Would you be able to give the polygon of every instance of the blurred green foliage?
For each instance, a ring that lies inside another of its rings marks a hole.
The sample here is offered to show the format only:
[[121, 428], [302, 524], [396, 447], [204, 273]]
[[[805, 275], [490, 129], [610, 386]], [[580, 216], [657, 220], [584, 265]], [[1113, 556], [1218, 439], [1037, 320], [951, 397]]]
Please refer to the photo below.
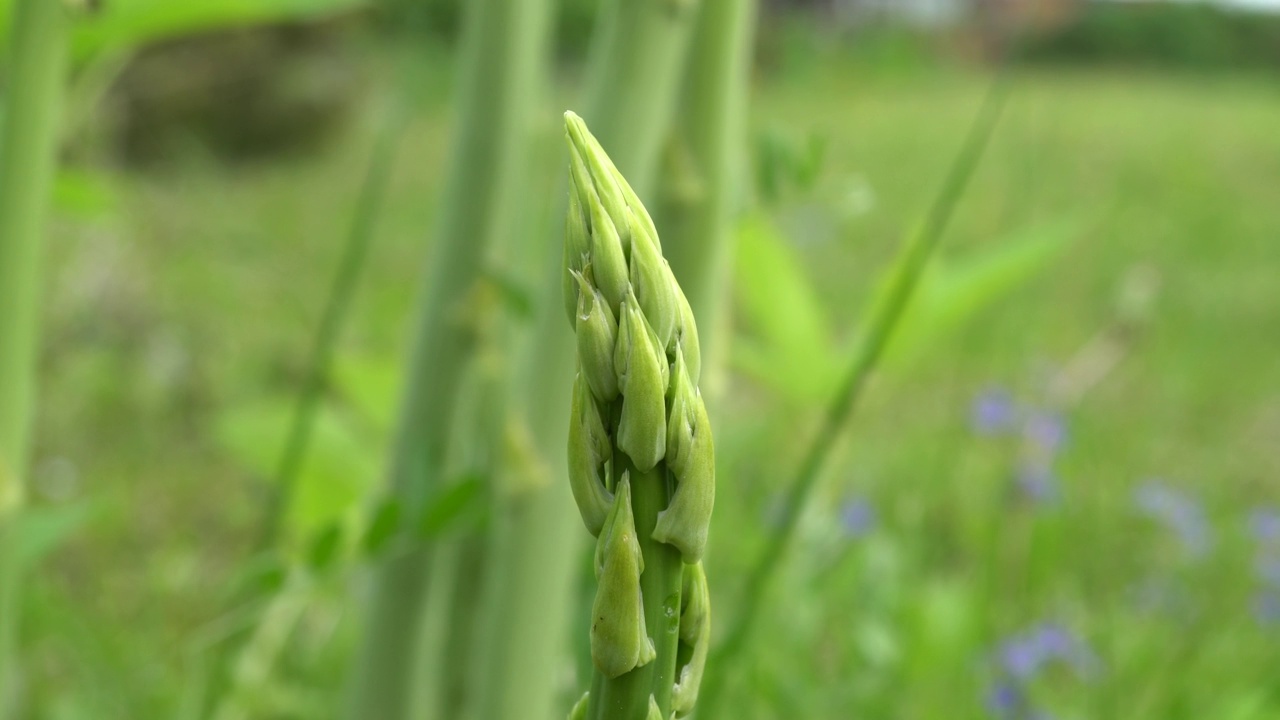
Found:
[[[741, 321], [747, 332], [735, 341], [734, 363], [738, 369], [792, 401], [802, 403], [819, 403], [832, 396], [850, 363], [858, 337], [851, 338], [838, 350], [827, 314], [788, 243], [766, 218], [756, 215], [747, 219], [740, 235], [734, 288]], [[886, 370], [902, 372], [907, 361], [937, 347], [949, 334], [1042, 272], [1062, 253], [1066, 242], [1080, 232], [1079, 224], [1061, 220], [1021, 229], [999, 239], [991, 249], [949, 263], [932, 262], [923, 275], [915, 298], [907, 307], [883, 364]], [[885, 278], [880, 278], [867, 315], [885, 286]]]
[[[1211, 82], [1138, 70], [1039, 68], [1017, 77], [1006, 118], [958, 213], [894, 363], [880, 376], [803, 526], [800, 547], [761, 629], [764, 650], [746, 660], [750, 684], [730, 705], [732, 718], [987, 718], [1004, 642], [1046, 621], [1067, 626], [1099, 660], [1088, 674], [1057, 664], [1022, 687], [1034, 704], [1065, 718], [1264, 720], [1280, 713], [1274, 682], [1280, 628], [1256, 613], [1266, 547], [1248, 528], [1251, 512], [1280, 505], [1280, 368], [1273, 360], [1280, 321], [1275, 177], [1280, 176], [1280, 98], [1267, 78], [1224, 73]], [[371, 103], [327, 145], [254, 165], [220, 164], [189, 148], [175, 151], [163, 175], [78, 160], [61, 177], [46, 302], [49, 333], [26, 557], [43, 559], [26, 601], [27, 694], [41, 719], [180, 718], [212, 645], [243, 628], [259, 608], [225, 609], [238, 586], [288, 586], [276, 563], [248, 562], [282, 429], [378, 124]], [[815, 413], [827, 371], [850, 347], [886, 262], [926, 206], [988, 80], [970, 71], [914, 66], [912, 74], [805, 39], [797, 27], [792, 50], [758, 79], [752, 114], [761, 201], [740, 225], [734, 390], [718, 440], [721, 485], [709, 565], [718, 616], [729, 617]], [[382, 549], [389, 528], [409, 519], [368, 497], [389, 436], [405, 330], [448, 133], [448, 61], [424, 67], [425, 107], [410, 129], [387, 202], [386, 219], [338, 359], [289, 534], [315, 564]], [[315, 586], [256, 706], [266, 718], [321, 718], [336, 704], [353, 641], [346, 584]], [[1050, 503], [1030, 497], [1018, 480], [1033, 443], [1025, 422], [993, 437], [976, 432], [969, 419], [974, 398], [994, 384], [1028, 413], [1060, 415], [1068, 436], [1051, 463], [1059, 495]], [[1058, 404], [1051, 390], [1117, 319], [1119, 294], [1136, 268], [1160, 274], [1163, 289], [1119, 360], [1077, 403]], [[1155, 474], [1194, 499], [1215, 542], [1199, 555], [1134, 505], [1135, 488]], [[423, 519], [423, 532], [444, 533], [476, 507], [478, 480], [467, 477]], [[350, 61], [378, 67], [382, 59], [353, 53]], [[552, 149], [537, 188], [550, 187]]]

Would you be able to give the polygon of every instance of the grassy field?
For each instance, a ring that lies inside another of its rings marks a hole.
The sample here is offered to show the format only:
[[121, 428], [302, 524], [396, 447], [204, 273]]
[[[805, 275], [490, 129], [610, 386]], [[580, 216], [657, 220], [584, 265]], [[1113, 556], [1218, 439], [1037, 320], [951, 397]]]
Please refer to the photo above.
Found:
[[[1280, 86], [1274, 78], [1036, 71], [1015, 75], [1006, 114], [949, 231], [943, 255], [956, 263], [992, 250], [1021, 230], [1061, 222], [1072, 229], [1062, 250], [1042, 271], [963, 324], [917, 345], [875, 383], [804, 526], [802, 546], [770, 608], [761, 640], [733, 705], [738, 718], [1033, 718], [1280, 718], [1280, 301]], [[336, 143], [307, 158], [227, 167], [194, 157], [146, 174], [89, 175], [64, 181], [53, 255], [35, 493], [48, 554], [28, 598], [31, 687], [46, 718], [172, 718], [200, 664], [202, 646], [236, 624], [219, 614], [258, 527], [280, 419], [296, 386], [379, 118], [360, 112]], [[759, 77], [753, 107], [754, 134], [826, 144], [813, 186], [791, 187], [764, 210], [810, 278], [837, 345], [854, 334], [861, 309], [900, 238], [922, 217], [989, 81], [961, 71], [886, 73], [835, 59]], [[352, 513], [379, 477], [397, 369], [447, 135], [446, 84], [439, 83], [407, 138], [354, 320], [345, 332], [330, 422], [322, 426], [316, 473], [332, 490], [305, 498], [292, 520], [298, 533]], [[735, 375], [721, 433], [721, 489], [709, 567], [718, 617], [732, 614], [744, 570], [755, 557], [818, 410], [813, 399], [782, 394]], [[284, 716], [326, 716], [350, 641], [341, 579], [320, 588], [281, 674]], [[1126, 289], [1149, 293], [1149, 306], [1117, 333], [1117, 302]], [[1091, 382], [1080, 380], [1087, 360], [1114, 349], [1115, 365]]]

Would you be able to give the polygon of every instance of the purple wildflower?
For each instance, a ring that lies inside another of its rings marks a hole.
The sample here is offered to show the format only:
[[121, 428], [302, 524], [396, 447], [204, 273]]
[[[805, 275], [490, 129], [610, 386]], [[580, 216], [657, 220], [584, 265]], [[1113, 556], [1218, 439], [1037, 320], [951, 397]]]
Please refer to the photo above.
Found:
[[1273, 508], [1258, 508], [1251, 513], [1249, 523], [1254, 538], [1260, 543], [1275, 546], [1280, 546], [1280, 512]]
[[1024, 434], [1034, 445], [1049, 453], [1056, 453], [1065, 444], [1067, 437], [1066, 423], [1061, 415], [1051, 411], [1039, 410], [1030, 415], [1027, 419], [1024, 428]]
[[1254, 609], [1255, 616], [1260, 624], [1267, 625], [1275, 625], [1280, 624], [1280, 594], [1275, 591], [1261, 591], [1255, 596]]
[[1032, 639], [1021, 637], [1015, 637], [1004, 642], [999, 649], [1000, 665], [1007, 674], [1016, 679], [1023, 681], [1032, 679], [1039, 671], [1045, 659], [1043, 655]]
[[1021, 493], [1028, 499], [1037, 504], [1044, 505], [1050, 505], [1056, 503], [1059, 498], [1058, 478], [1051, 468], [1046, 463], [1033, 462], [1021, 464], [1015, 477], [1016, 484]]
[[971, 423], [976, 432], [981, 435], [997, 435], [1011, 430], [1017, 419], [1018, 411], [1012, 395], [1004, 388], [988, 388], [978, 395], [971, 406]]
[[1012, 637], [1001, 645], [999, 653], [1001, 667], [1011, 677], [1024, 681], [1033, 678], [1047, 665], [1054, 661], [1066, 662], [1082, 677], [1088, 675], [1096, 663], [1092, 654], [1081, 640], [1060, 624], [1045, 623], [1026, 633]]
[[990, 689], [987, 698], [987, 707], [992, 715], [1003, 720], [1047, 720], [1051, 715], [1030, 705], [1027, 689], [1030, 683], [1048, 666], [1054, 663], [1066, 663], [1080, 678], [1088, 678], [1097, 667], [1098, 661], [1086, 644], [1061, 624], [1044, 623], [1004, 640], [997, 649], [995, 660], [1001, 680]]
[[1009, 682], [999, 682], [989, 690], [986, 700], [986, 705], [991, 714], [1003, 720], [1013, 720], [1023, 714], [1026, 704], [1026, 699], [1021, 688], [1017, 685]]
[[1084, 642], [1063, 626], [1055, 624], [1044, 624], [1036, 631], [1036, 640], [1044, 654], [1069, 664], [1079, 677], [1085, 678], [1092, 674], [1099, 662]]
[[1189, 552], [1194, 555], [1203, 555], [1209, 550], [1212, 543], [1211, 528], [1200, 505], [1190, 496], [1158, 480], [1150, 480], [1139, 486], [1134, 493], [1134, 501], [1140, 511], [1164, 525], [1175, 533]]
[[1044, 624], [1039, 627], [1035, 634], [1036, 643], [1048, 654], [1059, 657], [1071, 657], [1077, 649], [1078, 642], [1072, 634], [1060, 625], [1054, 624]]
[[1260, 624], [1267, 625], [1280, 625], [1280, 512], [1273, 508], [1257, 508], [1250, 514], [1249, 523], [1250, 529], [1258, 545], [1254, 562], [1255, 573], [1261, 588], [1256, 594], [1254, 602], [1254, 614]]
[[867, 499], [859, 497], [855, 497], [846, 501], [840, 509], [840, 522], [846, 533], [851, 537], [860, 538], [870, 533], [875, 527], [877, 518], [874, 508]]
[[1259, 580], [1264, 584], [1271, 588], [1280, 590], [1280, 556], [1265, 554], [1260, 554], [1255, 561], [1255, 570]]

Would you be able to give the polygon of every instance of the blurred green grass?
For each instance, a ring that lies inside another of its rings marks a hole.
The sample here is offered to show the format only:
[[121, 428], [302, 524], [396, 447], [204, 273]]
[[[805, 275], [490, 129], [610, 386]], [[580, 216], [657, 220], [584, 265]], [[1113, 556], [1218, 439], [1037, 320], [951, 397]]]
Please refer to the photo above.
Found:
[[[1100, 662], [1088, 678], [1057, 671], [1031, 685], [1037, 702], [1068, 718], [1260, 718], [1280, 716], [1275, 680], [1279, 626], [1260, 626], [1254, 617], [1253, 547], [1245, 523], [1252, 507], [1280, 504], [1280, 244], [1279, 85], [1264, 75], [1203, 76], [1042, 69], [1015, 76], [1009, 108], [948, 233], [945, 252], [958, 256], [991, 247], [1020, 226], [1085, 217], [1084, 228], [1047, 272], [877, 381], [806, 524], [801, 549], [771, 610], [732, 717], [983, 718], [994, 653], [1002, 639], [1042, 622], [1060, 622], [1087, 640]], [[48, 717], [171, 717], [193, 665], [192, 638], [210, 634], [257, 530], [264, 483], [223, 441], [218, 425], [241, 409], [294, 392], [379, 118], [375, 102], [331, 146], [311, 156], [227, 167], [193, 155], [146, 174], [104, 170], [78, 204], [64, 200], [56, 225], [35, 494], [46, 513], [86, 506], [84, 523], [45, 560], [28, 602], [32, 692]], [[812, 189], [790, 193], [772, 209], [837, 327], [848, 336], [900, 237], [923, 215], [989, 79], [956, 69], [886, 73], [836, 57], [758, 79], [752, 127], [823, 139], [825, 159]], [[424, 109], [407, 138], [339, 365], [387, 369], [399, 362], [448, 131], [448, 68], [433, 69]], [[1119, 365], [1065, 414], [1069, 440], [1056, 462], [1061, 500], [1043, 507], [1019, 497], [1011, 480], [1022, 451], [1017, 438], [978, 438], [969, 426], [970, 403], [985, 387], [1001, 386], [1031, 405], [1043, 404], [1053, 374], [1111, 322], [1124, 279], [1140, 266], [1158, 273], [1161, 286], [1149, 319]], [[771, 511], [816, 412], [737, 378], [721, 432], [722, 478], [710, 566], [719, 617], [732, 614], [738, 582], [765, 538]], [[322, 706], [338, 690], [345, 640], [337, 589], [305, 627], [282, 677]], [[1201, 499], [1217, 541], [1199, 558], [1134, 508], [1132, 490], [1146, 477], [1161, 477]], [[334, 407], [367, 441], [372, 465], [380, 465], [386, 408], [339, 382]], [[877, 518], [869, 534], [855, 536], [840, 524], [839, 508], [852, 495], [868, 500]], [[549, 139], [559, 114], [547, 108]]]

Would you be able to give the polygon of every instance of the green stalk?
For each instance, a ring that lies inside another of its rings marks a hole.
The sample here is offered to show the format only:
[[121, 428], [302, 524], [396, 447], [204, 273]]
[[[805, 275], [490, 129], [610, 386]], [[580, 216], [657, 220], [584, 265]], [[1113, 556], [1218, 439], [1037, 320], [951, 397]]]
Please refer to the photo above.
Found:
[[700, 319], [704, 376], [713, 400], [719, 393], [721, 360], [726, 352], [729, 316], [725, 295], [732, 265], [734, 196], [748, 189], [737, 185], [745, 170], [745, 123], [757, 0], [704, 0], [689, 58], [688, 76], [675, 125], [675, 158], [658, 213], [667, 258], [676, 277], [687, 296], [695, 317]]
[[[357, 198], [340, 263], [331, 286], [309, 359], [307, 373], [285, 444], [277, 474], [277, 483], [267, 505], [259, 551], [266, 553], [280, 551], [280, 536], [310, 443], [314, 422], [319, 412], [338, 339], [356, 292], [394, 167], [395, 153], [409, 117], [408, 109], [398, 104], [388, 110], [379, 130]], [[284, 644], [266, 639], [276, 636], [288, 637], [311, 595], [293, 590], [293, 578], [310, 579], [310, 570], [296, 553], [282, 555], [292, 582], [270, 599], [239, 595], [233, 601], [237, 605], [266, 601], [262, 618], [250, 632], [236, 634], [215, 650], [207, 667], [213, 675], [202, 682], [215, 690], [209, 695], [218, 701], [213, 717], [234, 717], [246, 711], [245, 700], [270, 682]]]
[[449, 550], [453, 560], [452, 579], [448, 601], [444, 608], [447, 623], [436, 665], [441, 682], [437, 697], [427, 699], [430, 704], [428, 717], [443, 720], [470, 717], [476, 701], [474, 669], [478, 647], [477, 638], [482, 637], [482, 626], [485, 621], [478, 605], [482, 600], [485, 577], [480, 570], [487, 565], [487, 539], [483, 533], [476, 532], [459, 538]]
[[801, 514], [810, 499], [838, 437], [862, 395], [867, 382], [889, 344], [929, 259], [939, 242], [958, 201], [986, 147], [1004, 104], [1004, 85], [998, 82], [988, 95], [955, 159], [920, 231], [909, 238], [895, 262], [884, 297], [872, 307], [867, 326], [848, 373], [835, 397], [791, 484], [780, 525], [751, 572], [742, 596], [742, 608], [721, 643], [713, 649], [708, 665], [711, 670], [701, 691], [701, 717], [712, 720], [721, 714], [723, 691], [732, 661], [744, 658], [764, 603], [795, 538]]
[[240, 648], [230, 672], [231, 676], [229, 685], [220, 695], [218, 705], [212, 713], [213, 720], [247, 720], [263, 713], [262, 700], [272, 688], [276, 668], [287, 647], [288, 642], [315, 595], [314, 581], [308, 568], [295, 564], [289, 569], [283, 585], [269, 601], [244, 645]]
[[305, 459], [341, 331], [350, 310], [374, 235], [377, 221], [391, 178], [398, 145], [409, 116], [407, 109], [396, 107], [389, 110], [385, 125], [380, 131], [359, 194], [341, 259], [333, 280], [309, 356], [309, 364], [276, 473], [276, 485], [268, 501], [261, 550], [268, 550], [277, 547], [285, 515], [292, 504], [302, 465]]
[[[697, 16], [698, 0], [606, 0], [595, 36], [582, 115], [602, 144], [613, 149], [611, 156], [615, 164], [642, 196], [652, 183], [663, 143], [668, 136], [678, 96], [679, 83], [685, 69], [689, 42]], [[555, 287], [547, 287], [547, 300], [559, 301], [559, 254], [554, 252], [556, 262]], [[559, 242], [561, 235], [555, 234], [555, 242]]]
[[[480, 527], [462, 527], [452, 539], [439, 544], [435, 574], [437, 584], [428, 600], [427, 628], [420, 651], [422, 684], [415, 704], [428, 719], [455, 720], [473, 717], [480, 698], [476, 688], [481, 679], [477, 670], [483, 653], [488, 617], [484, 612], [485, 590], [495, 580], [488, 575], [492, 521]], [[465, 405], [457, 420], [460, 429], [454, 440], [459, 458], [453, 475], [487, 479], [491, 496], [495, 492], [505, 450], [504, 426], [509, 377], [501, 350], [507, 346], [502, 341], [511, 325], [495, 296], [484, 304], [490, 311], [484, 321], [484, 349], [473, 364]]]
[[[517, 424], [518, 447], [534, 456], [526, 468], [510, 468], [499, 494], [488, 605], [490, 632], [479, 674], [482, 684], [480, 718], [484, 720], [520, 720], [548, 718], [562, 689], [557, 686], [573, 602], [573, 578], [581, 535], [566, 485], [565, 438], [573, 366], [571, 336], [566, 329], [561, 298], [563, 270], [559, 246], [564, 234], [565, 200], [561, 200], [542, 255], [549, 262], [537, 305], [537, 320], [518, 356], [528, 360], [519, 365], [512, 408]], [[666, 0], [613, 0], [604, 7], [593, 38], [593, 51], [583, 111], [597, 137], [612, 150], [613, 161], [643, 197], [655, 172], [660, 148], [668, 133], [695, 16], [695, 3]]]
[[17, 0], [12, 19], [6, 107], [0, 130], [0, 717], [16, 709], [15, 662], [20, 605], [17, 536], [25, 494], [23, 478], [29, 461], [38, 351], [42, 254], [50, 193], [56, 166], [60, 111], [68, 62], [69, 11], [60, 0]]
[[[475, 0], [467, 3], [455, 138], [417, 327], [391, 471], [392, 488], [411, 518], [417, 516], [441, 481], [460, 380], [472, 353], [475, 330], [467, 324], [469, 304], [473, 301], [486, 248], [493, 241], [518, 184], [515, 164], [530, 115], [533, 87], [541, 61], [549, 4], [543, 0]], [[420, 544], [407, 552], [384, 560], [374, 571], [372, 592], [367, 604], [365, 635], [358, 650], [347, 716], [357, 720], [401, 720], [409, 712], [417, 663], [417, 647], [432, 549]]]
[[652, 532], [659, 512], [668, 508], [673, 487], [664, 463], [647, 473], [640, 473], [621, 451], [614, 453], [613, 486], [616, 487], [624, 470], [631, 474], [632, 504], [640, 550], [645, 559], [645, 570], [641, 577], [646, 626], [655, 646], [656, 659], [617, 678], [609, 679], [597, 672], [594, 676], [587, 720], [646, 719], [651, 694], [664, 717], [670, 714], [672, 689], [676, 680], [676, 665], [679, 636], [680, 595], [683, 566], [678, 549], [653, 539]]

